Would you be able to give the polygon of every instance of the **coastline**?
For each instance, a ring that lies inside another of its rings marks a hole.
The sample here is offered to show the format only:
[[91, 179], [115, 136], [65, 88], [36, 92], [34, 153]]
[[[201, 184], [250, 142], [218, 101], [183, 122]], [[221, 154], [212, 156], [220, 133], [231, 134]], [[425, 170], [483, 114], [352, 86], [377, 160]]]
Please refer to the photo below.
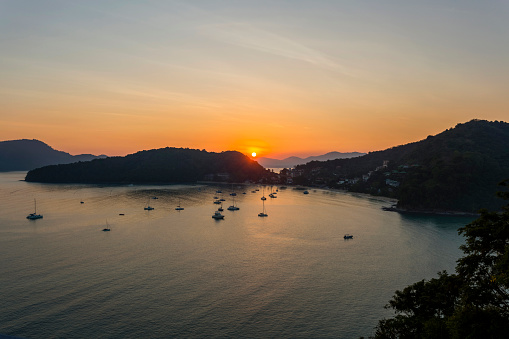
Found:
[[403, 214], [408, 214], [438, 216], [451, 216], [472, 217], [476, 218], [480, 216], [480, 213], [466, 212], [462, 211], [440, 210], [429, 210], [407, 209], [399, 208], [395, 207], [399, 200], [394, 198], [383, 196], [377, 196], [371, 195], [367, 193], [353, 192], [350, 191], [331, 188], [317, 188], [320, 189], [341, 193], [349, 194], [349, 195], [372, 199], [390, 204], [390, 207], [383, 206], [382, 209], [385, 211], [397, 212]]
[[444, 211], [436, 210], [417, 210], [397, 208], [392, 208], [392, 207], [387, 211], [394, 211], [403, 214], [419, 214], [430, 215], [451, 216], [474, 217], [478, 217], [481, 215], [478, 213], [458, 211], [454, 211], [442, 210]]

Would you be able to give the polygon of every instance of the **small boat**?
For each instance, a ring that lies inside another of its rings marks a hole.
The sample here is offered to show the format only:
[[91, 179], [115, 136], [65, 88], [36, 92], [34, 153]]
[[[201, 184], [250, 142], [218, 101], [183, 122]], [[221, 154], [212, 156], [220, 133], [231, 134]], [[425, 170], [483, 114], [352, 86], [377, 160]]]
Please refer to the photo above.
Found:
[[214, 215], [212, 215], [212, 218], [217, 219], [215, 220], [224, 219], [224, 217], [219, 211], [215, 211]]
[[216, 193], [222, 193], [222, 191], [221, 190], [217, 190]]
[[222, 208], [222, 203], [221, 205], [218, 209], [218, 211], [222, 211], [221, 212], [225, 210]]
[[267, 214], [266, 213], [264, 203], [264, 201], [262, 201], [262, 205], [263, 207], [262, 212], [257, 215], [260, 217], [266, 217], [269, 215]]
[[277, 198], [277, 197], [274, 193], [270, 193], [272, 194], [269, 194], [269, 197], [273, 198]]
[[353, 239], [353, 235], [347, 234], [345, 234], [344, 237], [344, 239]]
[[214, 198], [215, 199], [219, 199], [216, 195]]
[[302, 193], [305, 194], [309, 194], [309, 191], [306, 190]]
[[[153, 210], [154, 208], [149, 205], [149, 204], [148, 202], [146, 207], [144, 207], [144, 210]], [[150, 202], [150, 199], [149, 200]]]
[[84, 204], [84, 201], [80, 201], [81, 204]]
[[111, 228], [106, 219], [106, 226], [102, 231], [104, 232], [111, 231]]
[[36, 209], [36, 199], [34, 199], [34, 213], [30, 213], [26, 218], [30, 220], [42, 219], [43, 217], [43, 215], [37, 214]]
[[217, 204], [221, 204], [221, 201], [220, 200], [216, 200], [212, 203]]
[[120, 216], [124, 216], [126, 214], [122, 213], [119, 213]]
[[180, 206], [180, 200], [179, 198], [179, 202], [178, 206], [174, 209], [179, 211], [181, 210], [184, 210], [184, 208]]
[[218, 200], [222, 202], [226, 200], [224, 198], [220, 198], [222, 199], [220, 199]]
[[159, 198], [155, 196], [153, 197], [151, 198], [153, 199], [157, 199]]
[[234, 192], [230, 193], [231, 196], [235, 196], [238, 195]]
[[228, 210], [233, 211], [239, 210], [239, 207], [235, 206], [235, 198], [233, 198], [232, 205], [227, 208]]

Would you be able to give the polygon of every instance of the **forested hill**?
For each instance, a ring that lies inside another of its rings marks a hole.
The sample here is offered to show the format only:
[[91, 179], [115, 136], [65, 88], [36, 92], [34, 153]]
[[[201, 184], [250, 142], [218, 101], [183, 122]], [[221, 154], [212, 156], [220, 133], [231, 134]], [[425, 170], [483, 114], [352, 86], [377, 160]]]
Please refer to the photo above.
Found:
[[497, 183], [509, 178], [509, 124], [504, 122], [492, 122], [481, 120], [472, 120], [421, 141], [391, 148], [383, 151], [373, 152], [361, 157], [350, 159], [342, 159], [324, 162], [312, 162], [296, 168], [303, 174], [301, 180], [309, 184], [315, 182], [318, 178], [329, 186], [345, 188], [352, 191], [389, 196], [399, 199], [398, 207], [411, 210], [441, 211], [445, 210], [475, 212], [482, 208], [499, 209], [503, 203], [496, 197]]
[[53, 164], [62, 164], [83, 161], [87, 161], [98, 158], [105, 158], [105, 155], [97, 156], [89, 154], [75, 155], [60, 151], [54, 149], [45, 143], [38, 140], [33, 140], [23, 139], [21, 140], [12, 140], [0, 142], [0, 172], [7, 171], [23, 171], [30, 170], [35, 168]]
[[266, 172], [264, 168], [241, 153], [234, 151], [215, 153], [192, 149], [176, 148], [164, 148], [160, 149], [143, 151], [123, 157], [115, 157], [71, 164], [42, 167], [28, 172], [25, 179], [27, 181], [53, 183], [171, 183], [194, 182], [201, 180], [241, 182], [247, 180], [257, 181], [263, 177]]

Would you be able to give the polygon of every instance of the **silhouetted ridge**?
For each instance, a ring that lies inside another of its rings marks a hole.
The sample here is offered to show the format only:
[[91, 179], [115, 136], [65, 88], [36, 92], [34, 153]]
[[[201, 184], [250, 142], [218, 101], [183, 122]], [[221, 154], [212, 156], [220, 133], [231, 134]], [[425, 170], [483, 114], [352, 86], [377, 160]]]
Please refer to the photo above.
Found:
[[497, 184], [509, 176], [509, 124], [504, 122], [479, 120], [472, 120], [420, 141], [392, 148], [382, 151], [372, 152], [359, 158], [333, 160], [325, 162], [313, 162], [297, 167], [304, 174], [296, 182], [309, 184], [316, 183], [317, 179], [331, 187], [343, 188], [353, 191], [393, 197], [399, 199], [398, 207], [410, 210], [435, 211], [449, 210], [474, 212], [483, 207], [497, 209], [501, 208], [501, 202], [496, 199]]
[[228, 151], [220, 153], [215, 153], [191, 149], [177, 148], [166, 148], [142, 151], [123, 157], [115, 157], [65, 165], [48, 166], [28, 172], [25, 181], [61, 183], [171, 183], [194, 182], [201, 180], [218, 181], [234, 181], [239, 182], [247, 180], [259, 180], [266, 172], [264, 168], [239, 152], [233, 151]]
[[324, 161], [337, 159], [350, 158], [365, 155], [365, 153], [353, 152], [348, 153], [336, 152], [331, 152], [318, 156], [311, 156], [306, 158], [302, 158], [294, 156], [283, 159], [282, 160], [263, 157], [257, 159], [258, 163], [267, 168], [290, 168], [300, 164], [304, 164], [313, 161]]
[[45, 143], [38, 140], [31, 140], [23, 139], [21, 140], [13, 140], [0, 142], [0, 171], [22, 171], [53, 164], [62, 164], [83, 161], [89, 161], [93, 159], [107, 157], [105, 156], [96, 156], [88, 154], [78, 155], [74, 156], [68, 153], [56, 150]]

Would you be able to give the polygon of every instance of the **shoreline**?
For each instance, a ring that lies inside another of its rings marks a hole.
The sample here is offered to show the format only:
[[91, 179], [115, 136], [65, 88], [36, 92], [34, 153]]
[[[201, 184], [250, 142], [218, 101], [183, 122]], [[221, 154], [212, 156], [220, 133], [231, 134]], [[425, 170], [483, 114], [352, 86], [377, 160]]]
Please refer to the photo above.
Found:
[[402, 214], [421, 214], [430, 215], [451, 216], [455, 216], [474, 217], [478, 217], [481, 215], [478, 213], [469, 212], [455, 211], [450, 211], [444, 210], [444, 211], [422, 210], [412, 210], [408, 209], [394, 208], [394, 212], [395, 211]]
[[466, 212], [461, 211], [441, 210], [418, 210], [398, 208], [394, 206], [398, 203], [398, 199], [384, 196], [375, 196], [367, 193], [353, 192], [350, 191], [331, 188], [317, 188], [319, 189], [352, 195], [375, 200], [391, 204], [391, 206], [387, 207], [383, 206], [381, 210], [396, 212], [402, 214], [407, 214], [437, 216], [451, 216], [472, 217], [476, 218], [480, 216], [480, 213]]
[[415, 214], [428, 215], [451, 216], [476, 217], [479, 217], [481, 214], [477, 213], [458, 211], [451, 211], [445, 210], [441, 211], [433, 210], [420, 210], [404, 209], [390, 206], [392, 207], [382, 207], [382, 210], [387, 211], [396, 212], [402, 214]]

